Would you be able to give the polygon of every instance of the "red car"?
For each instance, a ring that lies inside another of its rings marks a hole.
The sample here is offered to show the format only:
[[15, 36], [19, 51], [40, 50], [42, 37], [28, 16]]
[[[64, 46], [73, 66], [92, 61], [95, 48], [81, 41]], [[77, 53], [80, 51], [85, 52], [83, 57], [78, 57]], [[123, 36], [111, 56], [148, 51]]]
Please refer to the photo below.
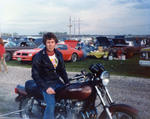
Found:
[[[73, 48], [70, 46], [66, 44], [59, 44], [59, 42], [56, 46], [56, 47], [62, 54], [65, 61], [70, 61], [75, 62], [83, 57], [83, 53], [82, 50], [78, 50], [74, 48]], [[37, 53], [42, 49], [45, 47], [42, 43], [38, 48], [32, 49], [20, 50], [16, 51], [13, 55], [13, 60], [22, 61], [32, 61], [33, 56]]]

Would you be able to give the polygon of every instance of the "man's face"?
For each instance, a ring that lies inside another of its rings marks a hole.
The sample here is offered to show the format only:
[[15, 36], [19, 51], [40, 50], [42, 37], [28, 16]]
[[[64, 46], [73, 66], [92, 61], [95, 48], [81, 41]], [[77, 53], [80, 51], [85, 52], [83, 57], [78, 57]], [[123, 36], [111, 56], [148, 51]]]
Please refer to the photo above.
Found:
[[53, 38], [51, 39], [46, 40], [46, 45], [47, 51], [51, 52], [52, 51], [54, 50], [56, 44], [54, 39]]

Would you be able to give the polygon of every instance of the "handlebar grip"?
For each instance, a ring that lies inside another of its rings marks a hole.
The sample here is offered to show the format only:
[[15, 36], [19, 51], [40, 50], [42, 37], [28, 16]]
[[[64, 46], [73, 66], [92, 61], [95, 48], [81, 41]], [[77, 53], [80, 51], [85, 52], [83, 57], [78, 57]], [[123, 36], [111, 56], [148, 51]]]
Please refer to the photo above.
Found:
[[86, 76], [81, 75], [83, 76], [79, 75], [81, 76], [76, 76], [72, 78], [69, 78], [69, 81], [78, 80], [85, 77]]
[[73, 81], [75, 79], [69, 78], [69, 81]]

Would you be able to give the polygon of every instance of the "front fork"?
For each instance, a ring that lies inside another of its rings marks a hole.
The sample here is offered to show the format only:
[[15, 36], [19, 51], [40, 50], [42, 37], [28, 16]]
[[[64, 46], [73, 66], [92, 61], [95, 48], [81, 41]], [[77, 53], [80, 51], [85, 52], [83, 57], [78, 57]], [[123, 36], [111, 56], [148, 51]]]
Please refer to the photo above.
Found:
[[[111, 113], [109, 109], [109, 107], [105, 102], [104, 100], [101, 92], [97, 86], [95, 86], [96, 92], [97, 90], [98, 95], [101, 100], [103, 106], [109, 118], [109, 119], [113, 119], [111, 115]], [[112, 98], [111, 98], [109, 93], [106, 87], [104, 87], [105, 92], [106, 90], [106, 96], [108, 97], [106, 97], [108, 100], [109, 104], [112, 104], [113, 103]]]

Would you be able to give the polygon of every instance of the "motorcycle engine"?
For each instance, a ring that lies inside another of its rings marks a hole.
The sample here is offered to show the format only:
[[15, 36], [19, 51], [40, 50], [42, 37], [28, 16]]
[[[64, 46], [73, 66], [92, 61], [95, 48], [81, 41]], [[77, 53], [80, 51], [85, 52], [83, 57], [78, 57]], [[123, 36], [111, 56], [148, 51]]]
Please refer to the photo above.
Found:
[[[97, 111], [96, 109], [92, 109], [88, 108], [89, 109], [84, 109], [84, 101], [69, 100], [65, 100], [63, 99], [58, 102], [56, 102], [55, 109], [55, 118], [57, 119], [61, 119], [62, 117], [62, 119], [66, 118], [71, 119], [96, 119], [97, 115]], [[42, 106], [46, 106], [47, 105], [43, 103]]]
[[97, 117], [97, 112], [96, 108], [92, 109], [94, 108], [90, 109], [91, 108], [84, 109], [84, 102], [83, 101], [81, 102], [77, 101], [79, 102], [75, 102], [74, 105], [74, 111], [77, 116], [77, 119], [96, 119]]
[[79, 101], [67, 100], [66, 101], [62, 100], [58, 103], [57, 103], [55, 108], [58, 112], [58, 114], [65, 117], [66, 119], [66, 117], [70, 119], [96, 119], [97, 115], [97, 113], [96, 109], [84, 109], [84, 103], [83, 101]]

